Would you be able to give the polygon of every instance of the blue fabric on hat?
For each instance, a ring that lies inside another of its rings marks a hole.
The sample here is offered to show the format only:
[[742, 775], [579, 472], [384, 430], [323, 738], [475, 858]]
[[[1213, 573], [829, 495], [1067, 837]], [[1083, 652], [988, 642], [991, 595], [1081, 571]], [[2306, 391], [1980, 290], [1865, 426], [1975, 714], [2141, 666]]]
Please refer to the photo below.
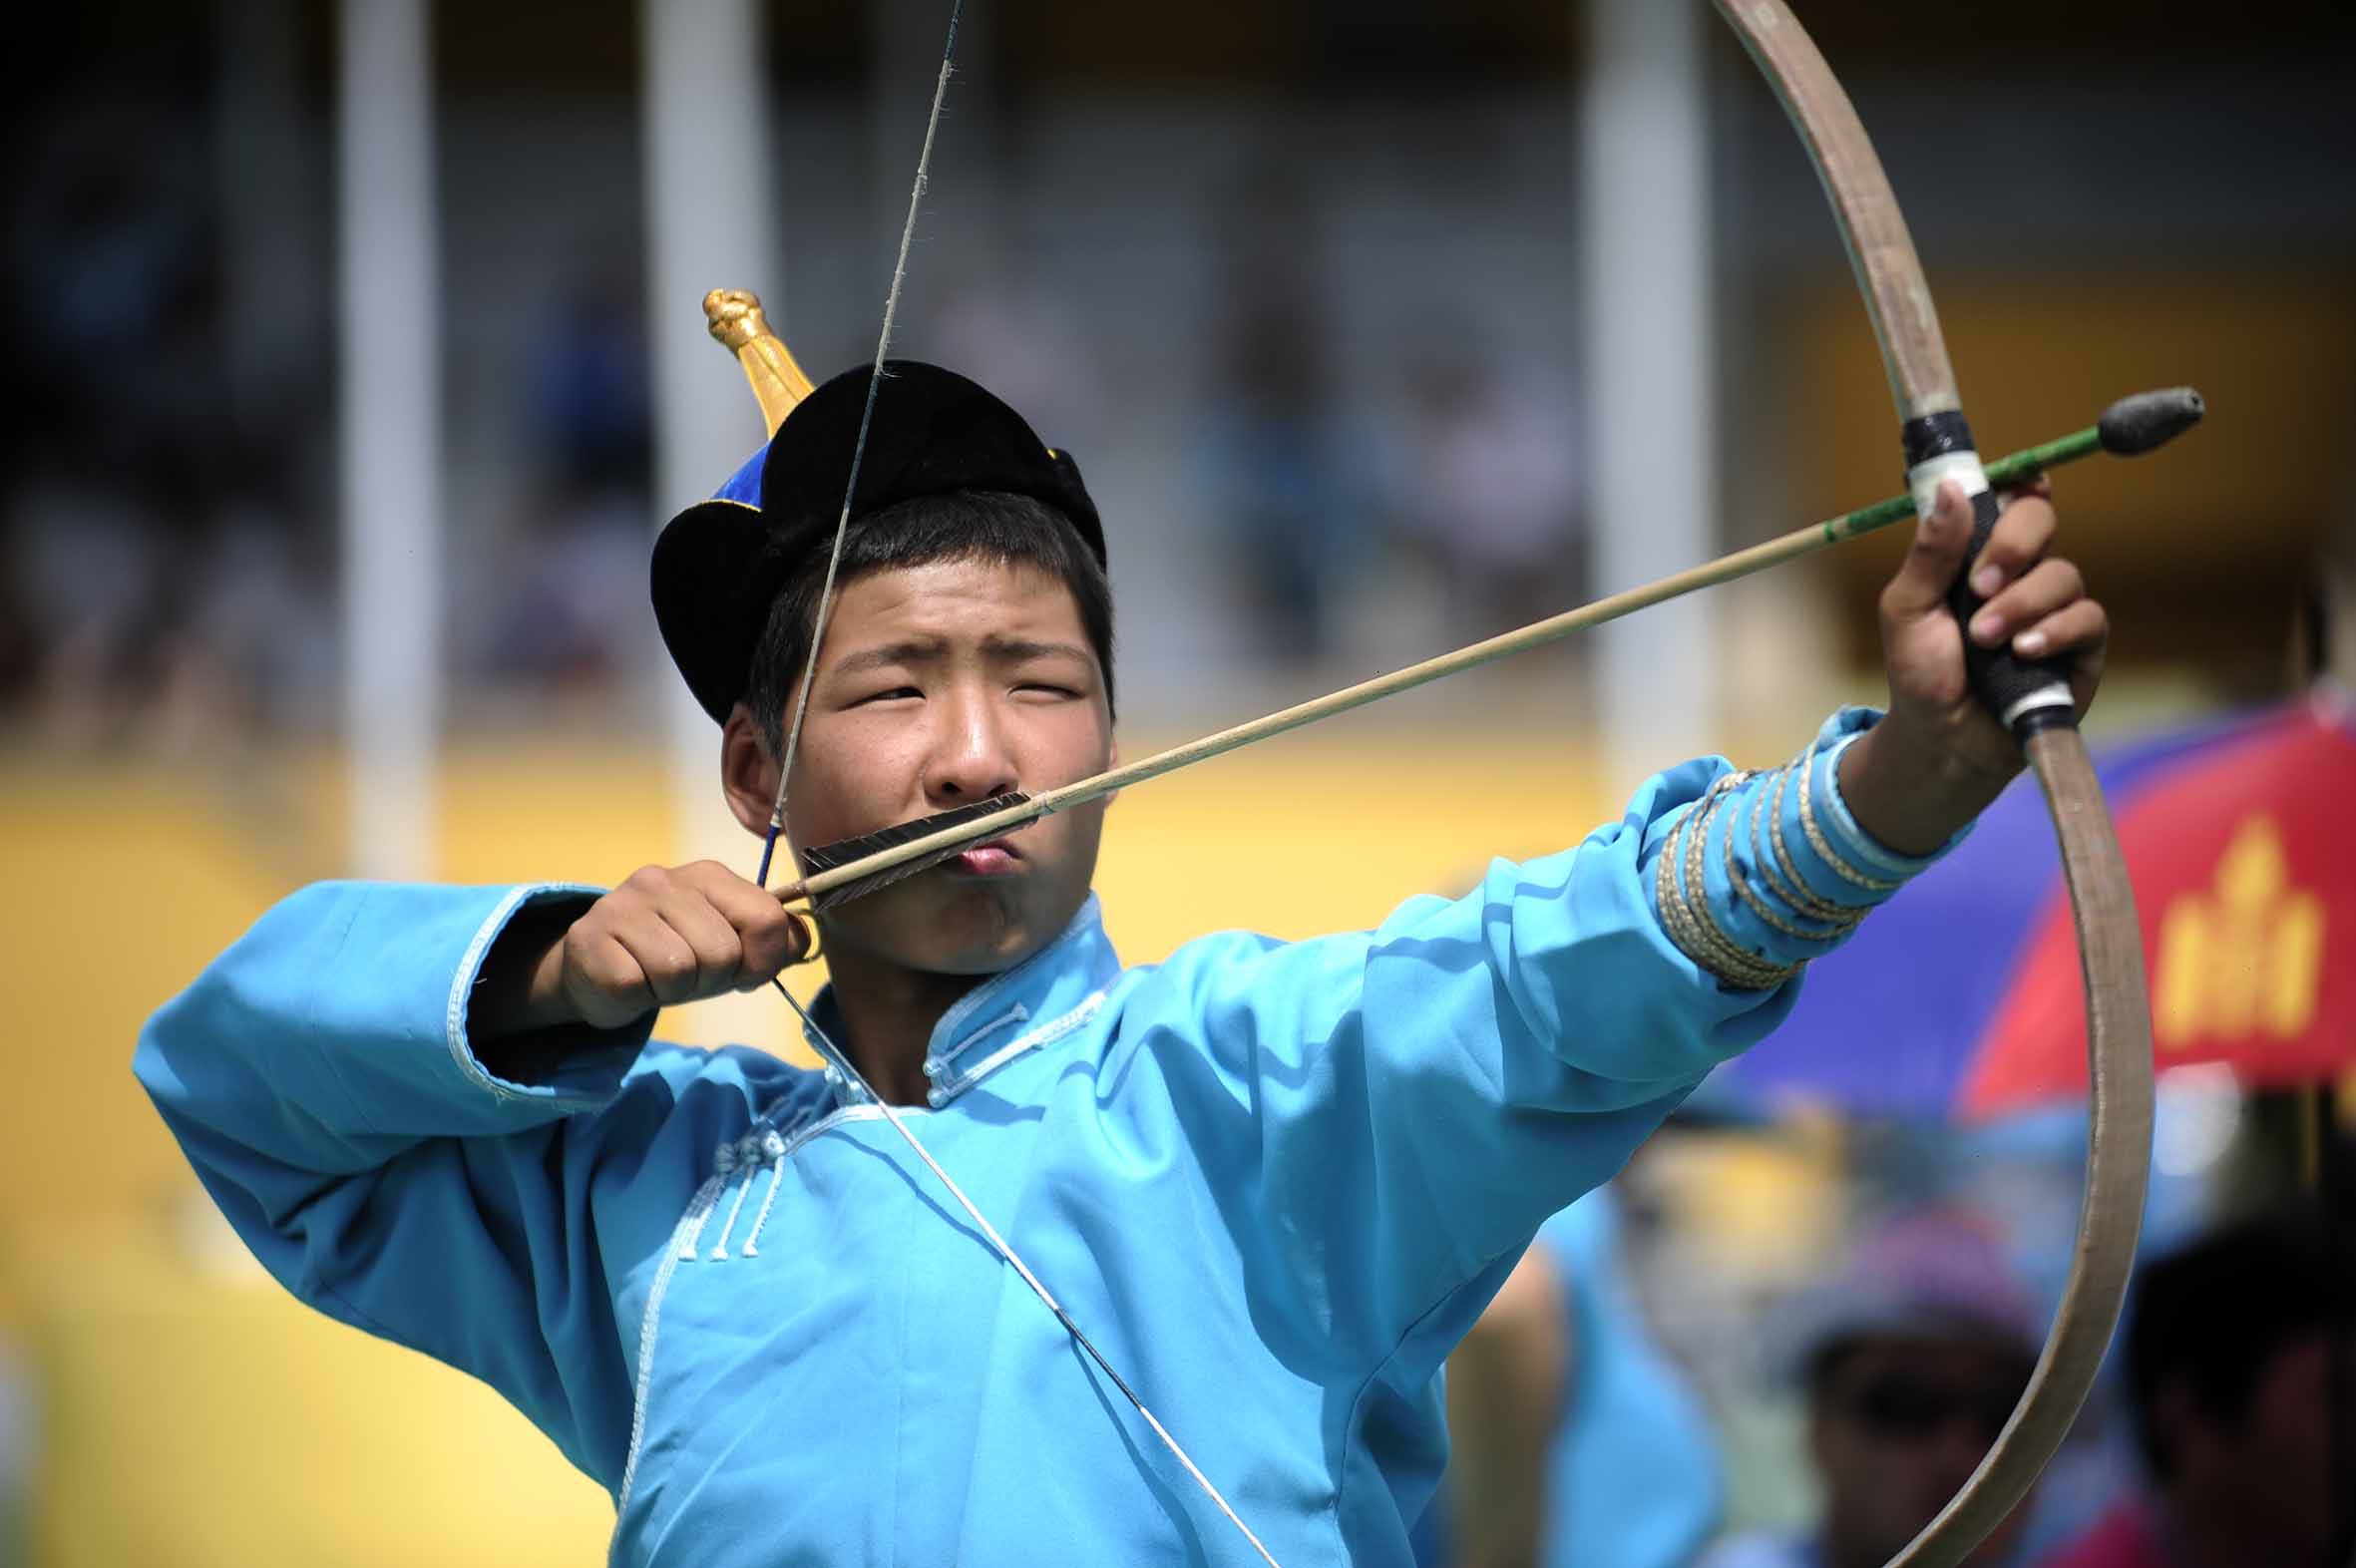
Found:
[[737, 502], [756, 508], [761, 506], [762, 490], [761, 481], [770, 446], [765, 442], [715, 493], [713, 499]]

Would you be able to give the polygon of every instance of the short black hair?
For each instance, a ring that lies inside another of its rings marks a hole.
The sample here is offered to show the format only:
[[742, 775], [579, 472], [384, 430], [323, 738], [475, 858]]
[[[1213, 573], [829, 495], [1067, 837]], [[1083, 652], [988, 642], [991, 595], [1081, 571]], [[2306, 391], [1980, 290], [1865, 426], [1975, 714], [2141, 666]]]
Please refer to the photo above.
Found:
[[[1103, 675], [1108, 715], [1113, 712], [1113, 600], [1104, 569], [1072, 523], [1057, 510], [1031, 497], [998, 491], [960, 491], [915, 497], [853, 521], [845, 537], [834, 589], [838, 595], [856, 579], [880, 570], [973, 560], [1035, 567], [1062, 583], [1072, 596]], [[773, 758], [782, 752], [787, 705], [809, 656], [832, 541], [790, 573], [777, 593], [755, 647], [744, 699]]]
[[2287, 1343], [2316, 1331], [2346, 1333], [2356, 1322], [2356, 1285], [2352, 1285], [2347, 1254], [2312, 1215], [2299, 1211], [2236, 1222], [2146, 1266], [2137, 1285], [2126, 1338], [2128, 1391], [2138, 1443], [2155, 1479], [2167, 1480], [2175, 1458], [2151, 1418], [2154, 1401], [2165, 1385], [2179, 1382], [2203, 1417], [2228, 1426], [2243, 1419], [2265, 1367]]

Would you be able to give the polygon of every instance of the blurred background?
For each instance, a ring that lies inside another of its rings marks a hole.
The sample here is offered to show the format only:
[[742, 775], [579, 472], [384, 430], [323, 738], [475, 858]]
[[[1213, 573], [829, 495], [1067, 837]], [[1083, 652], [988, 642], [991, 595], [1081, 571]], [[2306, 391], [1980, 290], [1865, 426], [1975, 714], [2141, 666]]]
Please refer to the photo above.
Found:
[[[602, 1549], [607, 1501], [486, 1391], [287, 1304], [235, 1253], [126, 1069], [138, 1024], [278, 895], [325, 875], [613, 882], [641, 863], [754, 852], [719, 821], [712, 734], [662, 659], [643, 587], [651, 532], [759, 446], [755, 404], [701, 325], [706, 288], [750, 286], [815, 377], [871, 355], [947, 21], [936, 0], [590, 0], [440, 7], [418, 0], [99, 1], [20, 14], [0, 273], [9, 390], [0, 514], [0, 957], [10, 1013], [0, 1145], [0, 1563], [586, 1562]], [[1132, 755], [1882, 497], [1901, 480], [1886, 388], [1833, 224], [1781, 112], [1709, 8], [1620, 0], [1378, 0], [1141, 7], [969, 6], [894, 350], [972, 372], [1077, 457], [1104, 512], [1120, 617], [1123, 747]], [[2329, 698], [2331, 562], [2356, 559], [2345, 453], [2356, 372], [2356, 16], [2339, 4], [2000, 0], [1956, 11], [1821, 0], [1798, 7], [1874, 135], [1922, 250], [1984, 452], [2078, 429], [2124, 392], [2189, 382], [2211, 400], [2203, 428], [2140, 464], [2101, 459], [2057, 479], [2068, 537], [2119, 628], [2095, 736], [2117, 748]], [[1371, 924], [1396, 900], [1576, 838], [1655, 765], [1704, 749], [1762, 766], [1788, 755], [1833, 704], [1875, 695], [1873, 594], [1903, 541], [1879, 538], [1133, 793], [1115, 811], [1099, 887], [1131, 963], [1225, 925], [1296, 935]], [[1627, 1179], [1631, 1264], [1660, 1335], [1703, 1391], [1730, 1460], [1729, 1527], [1787, 1525], [1809, 1508], [1788, 1406], [1761, 1373], [1754, 1318], [1878, 1208], [1931, 1191], [1986, 1197], [2031, 1276], [2058, 1282], [2075, 1207], [2078, 1125], [2066, 1110], [1930, 1136], [1739, 1083], [1641, 1157]], [[2153, 1223], [2182, 1232], [2245, 1195], [2312, 1182], [2330, 1099], [2221, 1067], [2189, 1083]], [[785, 1015], [750, 998], [665, 1020], [674, 1035], [789, 1048]], [[2350, 828], [2300, 826], [2262, 903], [2348, 861]], [[1902, 1066], [1902, 1022], [1851, 1043]]]

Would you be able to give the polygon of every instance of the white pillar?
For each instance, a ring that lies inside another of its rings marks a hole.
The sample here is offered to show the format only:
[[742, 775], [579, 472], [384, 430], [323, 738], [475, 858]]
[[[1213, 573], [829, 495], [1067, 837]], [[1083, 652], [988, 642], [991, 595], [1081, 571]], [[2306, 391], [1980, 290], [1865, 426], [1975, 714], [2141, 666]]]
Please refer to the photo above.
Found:
[[438, 239], [426, 0], [343, 0], [340, 15], [338, 170], [342, 575], [346, 656], [344, 722], [351, 778], [348, 865], [360, 877], [406, 879], [432, 876], [436, 868], [435, 766], [441, 705], [441, 592], [442, 469]]
[[[1579, 147], [1588, 406], [1590, 414], [1596, 591], [1617, 591], [1708, 560], [1718, 539], [1707, 196], [1708, 165], [1703, 6], [1696, 0], [1586, 0], [1588, 51]], [[1603, 742], [1613, 788], [1631, 785], [1645, 773], [1713, 746], [1718, 728], [1715, 611], [1706, 594], [1658, 607], [1602, 627], [1593, 668]]]
[[[762, 294], [771, 321], [791, 342], [773, 226], [779, 176], [770, 154], [761, 5], [756, 0], [642, 0], [640, 11], [651, 360], [656, 424], [654, 528], [716, 489], [763, 440], [763, 422], [744, 377], [704, 332], [700, 299], [714, 287], [745, 287]], [[676, 860], [712, 859], [751, 875], [759, 849], [727, 812], [719, 781], [719, 734], [660, 650], [649, 612], [647, 634], [672, 762]], [[680, 1030], [703, 1044], [734, 1040], [782, 1044], [792, 1035], [780, 1023], [781, 1002], [765, 992], [712, 999], [686, 1012]]]

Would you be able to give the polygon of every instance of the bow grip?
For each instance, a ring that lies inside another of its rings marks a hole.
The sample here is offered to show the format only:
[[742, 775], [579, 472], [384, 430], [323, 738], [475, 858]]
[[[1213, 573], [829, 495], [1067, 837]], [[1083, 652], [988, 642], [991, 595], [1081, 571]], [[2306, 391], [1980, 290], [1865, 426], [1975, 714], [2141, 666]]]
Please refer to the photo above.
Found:
[[[1956, 410], [1910, 419], [1903, 428], [1908, 482], [1919, 516], [1929, 516], [1941, 483], [1951, 478], [1960, 482], [1973, 507], [1973, 527], [1963, 566], [1949, 590], [1947, 603], [1961, 630], [1986, 601], [1970, 588], [1971, 567], [1987, 546], [2001, 510], [2000, 496], [1990, 487], [1965, 417]], [[1964, 632], [1966, 668], [1974, 694], [2020, 742], [2049, 727], [2076, 727], [2078, 717], [2064, 658], [2024, 660], [2007, 647], [1985, 648]]]

